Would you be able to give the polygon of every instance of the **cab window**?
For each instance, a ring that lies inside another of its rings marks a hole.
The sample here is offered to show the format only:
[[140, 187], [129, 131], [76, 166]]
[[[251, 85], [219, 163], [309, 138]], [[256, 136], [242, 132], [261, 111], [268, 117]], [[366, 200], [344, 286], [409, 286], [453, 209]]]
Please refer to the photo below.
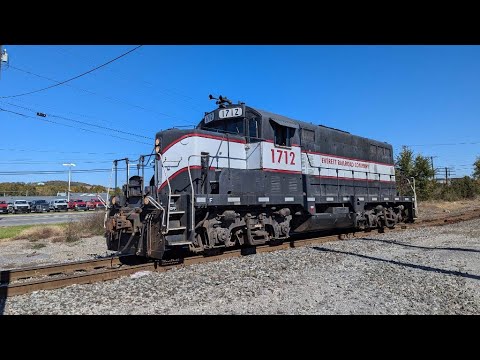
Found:
[[291, 137], [293, 136], [295, 129], [288, 127], [282, 126], [276, 123], [273, 124], [274, 128], [274, 141], [275, 145], [281, 146], [285, 146], [290, 147], [291, 145]]
[[255, 139], [259, 138], [259, 134], [258, 123], [256, 118], [252, 118], [248, 120], [248, 134], [251, 139]]
[[231, 119], [218, 121], [214, 121], [210, 123], [202, 125], [202, 128], [209, 131], [215, 131], [223, 133], [243, 135], [245, 134], [244, 125], [244, 118], [237, 118], [235, 119]]
[[203, 129], [210, 130], [210, 131], [214, 130], [218, 131], [223, 132], [226, 130], [225, 127], [225, 121], [214, 121], [203, 125]]
[[244, 135], [244, 122], [243, 118], [238, 118], [236, 119], [228, 119], [226, 122], [226, 131], [231, 134], [235, 134]]

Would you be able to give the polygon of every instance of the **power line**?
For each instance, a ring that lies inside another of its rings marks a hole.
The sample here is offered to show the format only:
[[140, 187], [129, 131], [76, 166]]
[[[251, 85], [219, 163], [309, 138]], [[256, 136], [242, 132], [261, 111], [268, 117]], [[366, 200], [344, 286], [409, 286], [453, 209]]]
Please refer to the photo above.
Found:
[[[94, 95], [113, 101], [125, 104], [131, 107], [136, 108], [157, 114], [166, 117], [175, 118], [184, 121], [186, 120], [181, 119], [176, 116], [150, 109], [146, 108], [142, 106], [131, 103], [121, 99], [103, 95], [93, 91], [68, 84], [66, 85], [72, 88], [85, 92], [89, 94]], [[19, 71], [41, 78], [51, 81], [55, 82], [58, 84], [62, 83], [54, 79], [41, 75], [32, 72], [27, 70], [21, 69], [17, 67], [12, 66], [12, 69]]]
[[[30, 100], [27, 103], [24, 99], [18, 98], [14, 99], [9, 100], [11, 101], [20, 102], [27, 105], [32, 106], [46, 108], [52, 108], [52, 106], [51, 105], [39, 104], [34, 102]], [[71, 111], [65, 110], [61, 110], [64, 112], [81, 117], [99, 120], [99, 121], [103, 122], [110, 123], [109, 121], [101, 119], [98, 118], [93, 116]], [[8, 103], [4, 100], [0, 100], [2, 101], [6, 103]]]
[[125, 56], [143, 46], [144, 45], [140, 45], [136, 47], [107, 62], [92, 69], [74, 77], [60, 82], [54, 85], [52, 85], [48, 87], [36, 90], [25, 93], [7, 96], [0, 96], [0, 98], [9, 98], [22, 96], [31, 94], [43, 91], [49, 89], [53, 88], [79, 78], [83, 76], [101, 68]]
[[19, 148], [0, 148], [0, 151], [5, 151], [26, 152], [31, 152], [40, 153], [38, 152], [47, 153], [68, 154], [77, 154], [98, 155], [119, 155], [117, 154], [126, 155], [138, 155], [135, 153], [131, 153], [109, 152], [79, 152], [77, 151], [67, 152], [48, 150], [29, 149]]
[[0, 109], [2, 111], [3, 111], [11, 113], [24, 117], [30, 117], [30, 116], [20, 113], [8, 110], [1, 108]]
[[[132, 77], [128, 77], [128, 80], [133, 80], [139, 83], [146, 84], [148, 85], [148, 88], [156, 87], [157, 91], [159, 91], [172, 98], [176, 96], [179, 101], [190, 102], [195, 108], [200, 109], [197, 105], [202, 106], [199, 101], [189, 96], [178, 91], [174, 91], [173, 89], [160, 89], [154, 84], [150, 82], [145, 80]], [[80, 53], [81, 54], [75, 54], [68, 50], [62, 47], [60, 47], [55, 49], [58, 50], [64, 54], [66, 54], [76, 58], [76, 59], [81, 58], [85, 59], [90, 61], [90, 59]], [[118, 74], [122, 77], [126, 78], [124, 73], [120, 73], [114, 69], [110, 68], [109, 71], [114, 72], [119, 78]], [[186, 99], [180, 99], [179, 96], [180, 96]]]
[[480, 142], [461, 142], [457, 143], [446, 143], [428, 144], [423, 144], [405, 145], [401, 145], [399, 146], [413, 147], [432, 146], [446, 146], [465, 145], [475, 145], [480, 144]]
[[[58, 118], [90, 126], [100, 128], [100, 129], [112, 131], [132, 136], [134, 136], [151, 140], [151, 137], [147, 137], [145, 136], [116, 129], [90, 123], [57, 115], [46, 113], [44, 113], [51, 117]], [[34, 112], [38, 114], [36, 110], [7, 102], [4, 102], [4, 103], [27, 110]]]
[[55, 161], [19, 161], [15, 160], [7, 161], [0, 161], [0, 164], [15, 165], [34, 165], [53, 164], [57, 164], [62, 161], [74, 161], [78, 163], [88, 164], [107, 163], [112, 163], [112, 160], [104, 160], [92, 161], [91, 159], [87, 160], [69, 158], [67, 159]]
[[[50, 120], [48, 120], [44, 118], [40, 118], [41, 121], [43, 121], [59, 125], [77, 129], [84, 131], [90, 132], [117, 138], [128, 141], [135, 142], [148, 145], [152, 144], [148, 143], [132, 139], [129, 139], [121, 137], [115, 135], [107, 134], [92, 130], [61, 123]], [[19, 113], [1, 108], [0, 107], [0, 111], [3, 111], [11, 113], [27, 118], [38, 120], [38, 118], [20, 113]]]
[[[24, 106], [23, 106], [9, 102], [0, 99], [0, 101], [6, 104], [27, 110], [31, 111], [35, 113], [38, 112], [31, 107], [48, 108], [52, 109], [52, 105], [41, 105], [37, 103], [27, 103], [24, 101], [20, 99], [13, 99], [9, 101], [19, 101], [19, 100], [23, 103], [30, 106], [30, 107]], [[100, 118], [83, 114], [62, 110], [64, 111], [71, 114], [79, 116], [85, 118], [90, 118], [108, 124], [114, 124], [112, 121], [105, 120]], [[150, 129], [140, 128], [136, 127], [138, 130], [151, 131]], [[116, 121], [115, 124], [118, 124], [121, 122]]]
[[[14, 159], [7, 161], [0, 161], [0, 164], [7, 164], [30, 165], [54, 164], [61, 162], [73, 161], [85, 164], [89, 163], [93, 164], [102, 163], [112, 163], [113, 161], [112, 159], [104, 160], [80, 159], [73, 158], [69, 157], [68, 158], [64, 157], [66, 158], [61, 158], [54, 161], [33, 160], [27, 159]], [[139, 154], [138, 157], [130, 159], [130, 161], [134, 162], [139, 158]], [[153, 156], [153, 153], [148, 156]]]
[[[68, 170], [42, 170], [38, 171], [26, 170], [24, 171], [20, 170], [18, 171], [0, 171], [0, 175], [45, 175], [64, 174], [68, 172]], [[94, 173], [111, 172], [113, 169], [104, 169], [100, 168], [98, 169], [94, 169], [72, 170], [71, 173], [79, 173], [77, 174], [86, 173]], [[125, 171], [127, 168], [118, 168], [119, 171]]]
[[[68, 172], [68, 170], [18, 170], [16, 171], [0, 171], [0, 175], [6, 176], [15, 175], [47, 175], [64, 174]], [[71, 170], [71, 173], [75, 173], [79, 174], [86, 173], [100, 173], [111, 172], [113, 168], [96, 168], [92, 169], [81, 169]], [[119, 167], [116, 171], [126, 171], [128, 168]]]

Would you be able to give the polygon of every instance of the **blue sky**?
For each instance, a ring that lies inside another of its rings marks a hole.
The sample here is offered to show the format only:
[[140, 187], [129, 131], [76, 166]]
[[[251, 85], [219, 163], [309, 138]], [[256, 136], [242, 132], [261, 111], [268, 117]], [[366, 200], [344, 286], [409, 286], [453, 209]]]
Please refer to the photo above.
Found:
[[[240, 100], [249, 105], [304, 121], [335, 127], [358, 135], [392, 143], [397, 154], [403, 144], [426, 156], [434, 156], [434, 167], [452, 166], [455, 176], [470, 175], [476, 156], [480, 155], [480, 46], [252, 46], [223, 45], [213, 46], [179, 46], [147, 45], [102, 68], [66, 84], [30, 95], [8, 98], [1, 98], [40, 89], [56, 83], [46, 78], [62, 81], [87, 71], [116, 57], [136, 46], [4, 45], [9, 55], [9, 67], [2, 66], [0, 85], [0, 108], [33, 117], [25, 117], [10, 112], [0, 111], [0, 182], [9, 181], [35, 182], [67, 178], [67, 169], [61, 163], [74, 162], [77, 170], [86, 170], [72, 175], [72, 180], [109, 186], [110, 172], [92, 172], [91, 169], [110, 169], [113, 158], [131, 157], [151, 152], [155, 132], [172, 126], [196, 124], [206, 111], [210, 111], [217, 105], [207, 99], [209, 94], [227, 96], [235, 102]], [[59, 174], [1, 175], [7, 172], [35, 172], [44, 170], [65, 171]], [[135, 137], [97, 126], [140, 135]], [[36, 117], [36, 112], [47, 113], [46, 118]]]

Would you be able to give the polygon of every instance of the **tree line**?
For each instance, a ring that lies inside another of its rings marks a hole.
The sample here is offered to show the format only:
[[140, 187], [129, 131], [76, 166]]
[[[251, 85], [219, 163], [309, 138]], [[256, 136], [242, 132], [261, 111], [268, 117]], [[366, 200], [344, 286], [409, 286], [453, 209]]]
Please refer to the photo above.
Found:
[[415, 154], [410, 148], [403, 146], [401, 151], [397, 157], [395, 163], [397, 186], [400, 192], [407, 194], [411, 194], [410, 186], [406, 180], [407, 179], [415, 178], [415, 186], [418, 200], [441, 200], [452, 201], [464, 199], [472, 199], [480, 194], [480, 158], [479, 156], [473, 164], [473, 171], [472, 176], [465, 176], [461, 178], [449, 179], [439, 183], [435, 176], [435, 170], [432, 166], [429, 158], [420, 154]]
[[[38, 183], [8, 182], [0, 183], [0, 196], [55, 196], [59, 193], [66, 193], [68, 189], [68, 182], [55, 180], [53, 181], [48, 181], [39, 185]], [[98, 185], [92, 185], [84, 183], [72, 182], [70, 188], [71, 192], [86, 193], [97, 193], [106, 192], [107, 190], [104, 186]]]

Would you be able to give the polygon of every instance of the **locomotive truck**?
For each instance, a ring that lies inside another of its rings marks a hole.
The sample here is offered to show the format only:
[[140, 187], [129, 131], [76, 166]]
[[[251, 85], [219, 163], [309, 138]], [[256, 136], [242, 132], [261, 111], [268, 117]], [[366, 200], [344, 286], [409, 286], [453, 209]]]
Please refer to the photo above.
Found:
[[283, 242], [293, 234], [327, 230], [354, 231], [390, 228], [401, 222], [413, 222], [415, 218], [415, 198], [397, 193], [392, 146], [387, 143], [354, 135], [342, 130], [300, 121], [248, 106], [242, 102], [235, 104], [225, 97], [214, 98], [211, 94], [209, 99], [215, 99], [218, 108], [205, 114], [195, 129], [172, 128], [155, 133], [155, 146], [154, 174], [148, 183], [144, 182], [145, 155], [140, 156], [138, 165], [143, 174], [129, 176], [129, 159], [114, 160], [116, 189], [118, 164], [126, 162], [127, 176], [121, 195], [112, 197], [107, 210], [105, 225], [107, 248], [121, 253], [162, 260], [166, 251], [182, 248], [194, 253], [204, 253], [210, 250]]

